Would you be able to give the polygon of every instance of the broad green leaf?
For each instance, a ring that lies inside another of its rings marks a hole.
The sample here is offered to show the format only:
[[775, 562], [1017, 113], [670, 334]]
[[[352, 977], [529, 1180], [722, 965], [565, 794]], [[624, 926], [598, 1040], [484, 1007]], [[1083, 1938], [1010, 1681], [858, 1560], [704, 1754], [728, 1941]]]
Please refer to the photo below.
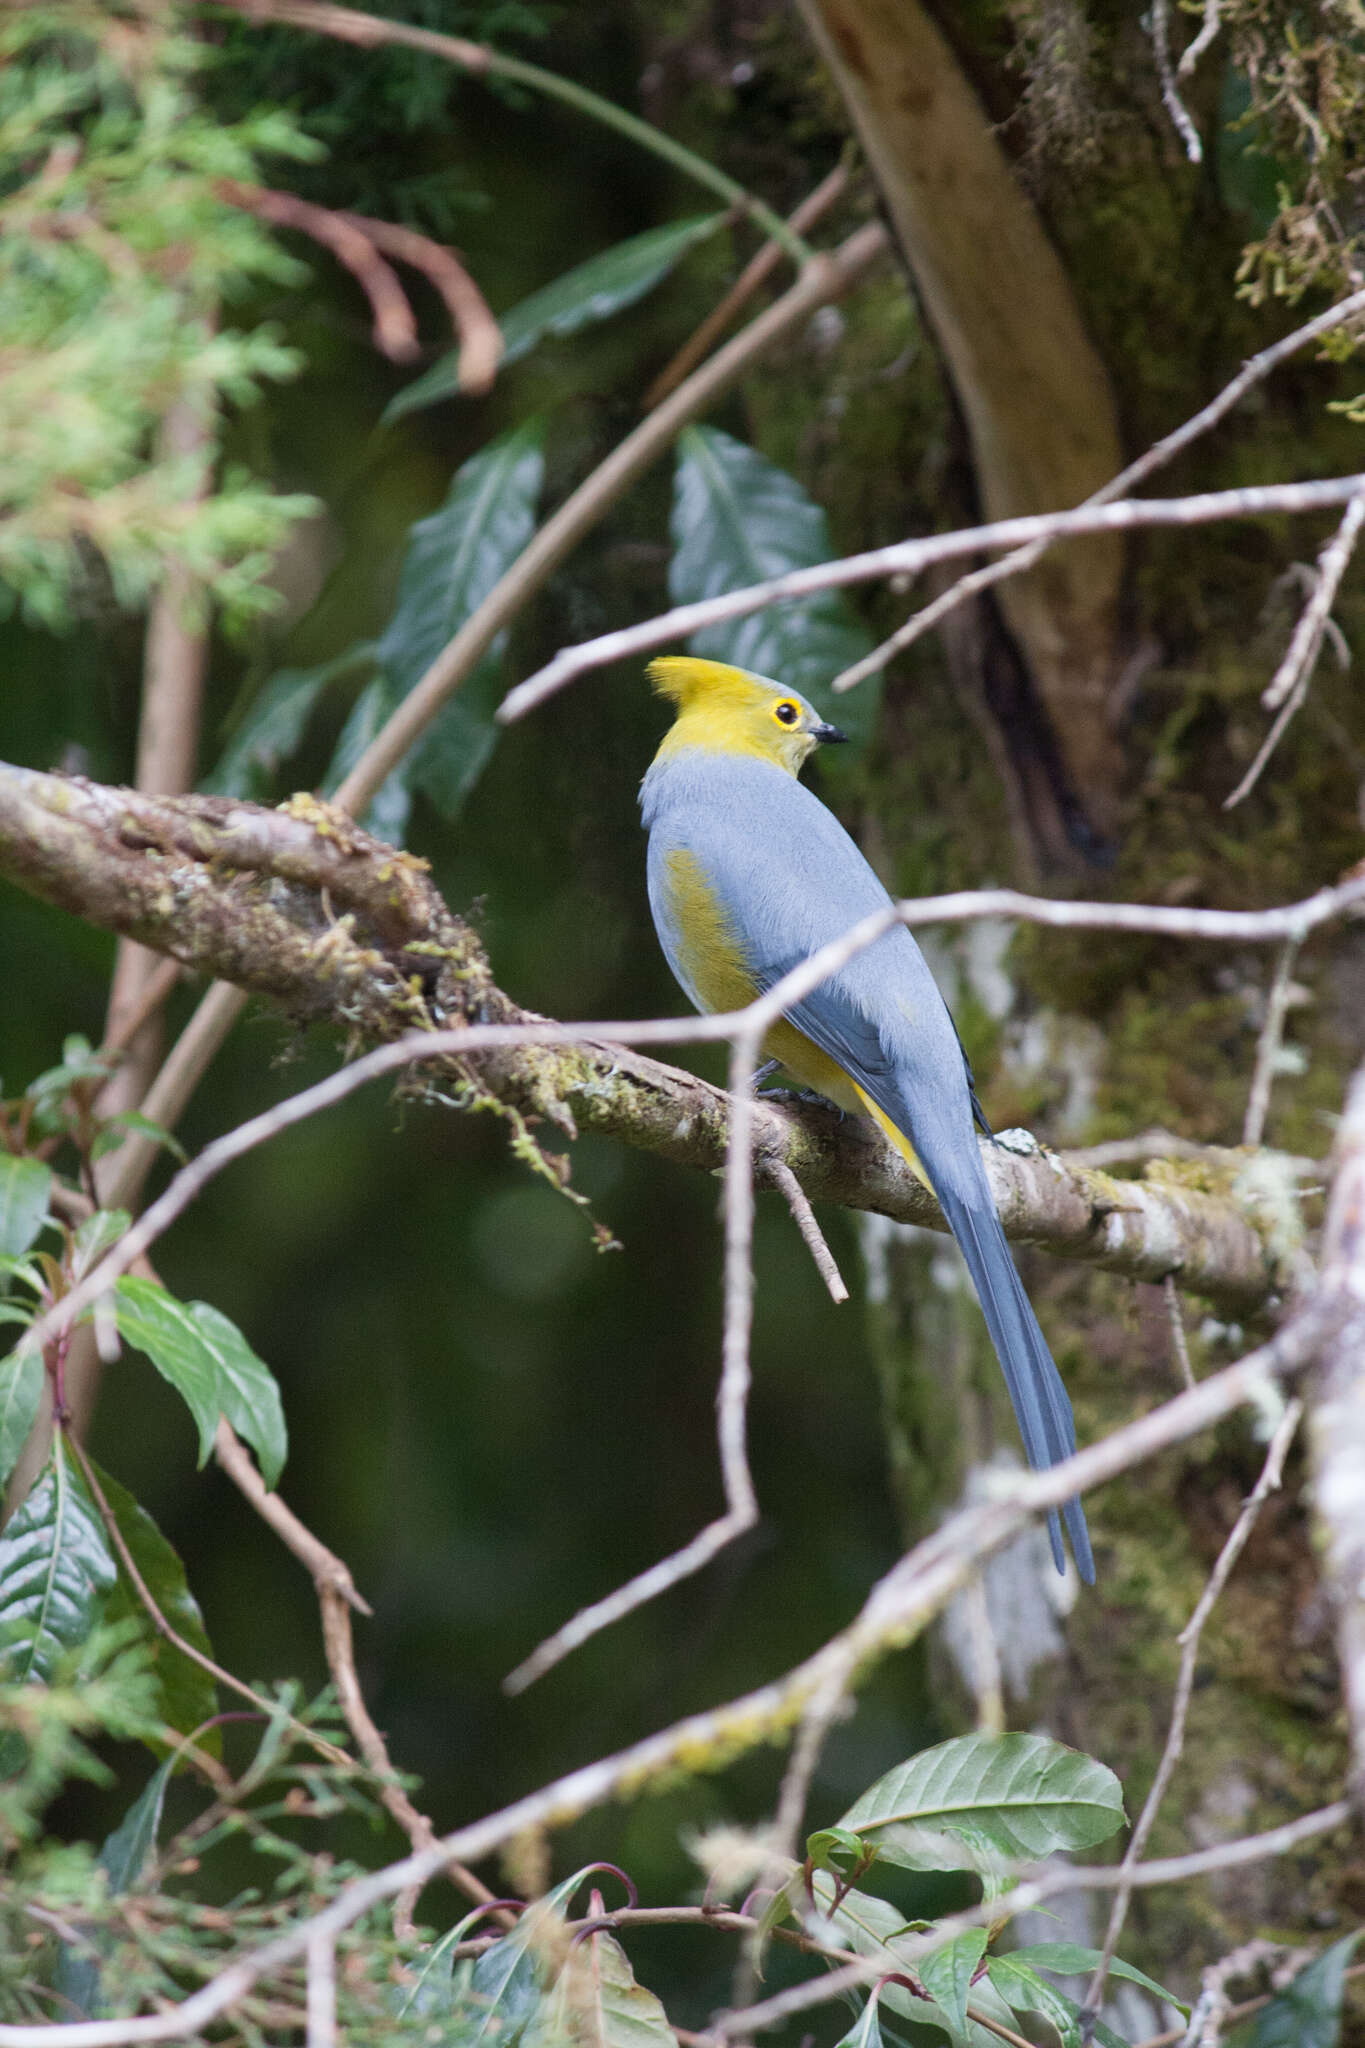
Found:
[[[636, 303], [663, 280], [689, 250], [725, 223], [726, 213], [686, 218], [639, 234], [595, 256], [519, 303], [499, 320], [504, 343], [499, 367], [510, 367], [548, 335], [563, 337], [606, 319]], [[383, 425], [458, 393], [458, 350], [443, 356], [392, 401], [380, 419]]]
[[544, 1996], [521, 2037], [525, 2048], [679, 2048], [659, 1998], [637, 1983], [623, 1948], [609, 1933], [596, 1932], [573, 1944], [550, 1992]]
[[[522, 551], [532, 535], [543, 474], [543, 421], [533, 418], [500, 437], [459, 469], [443, 507], [413, 527], [400, 576], [395, 611], [373, 651], [381, 672], [360, 695], [343, 730], [323, 787], [335, 788], [391, 714]], [[369, 828], [395, 845], [403, 842], [413, 788], [421, 789], [446, 816], [454, 816], [489, 758], [500, 732], [492, 716], [501, 692], [503, 635], [499, 635], [405, 760], [390, 775], [366, 814]]]
[[[186, 1642], [206, 1656], [213, 1655], [201, 1611], [188, 1586], [183, 1562], [151, 1517], [120, 1483], [96, 1466], [96, 1474], [127, 1548], [160, 1612]], [[165, 1721], [181, 1735], [189, 1734], [218, 1712], [218, 1700], [214, 1678], [159, 1634], [120, 1562], [117, 1581], [105, 1609], [107, 1621], [138, 1620], [147, 1639], [150, 1663], [158, 1681], [160, 1711]], [[216, 1728], [201, 1739], [201, 1746], [217, 1756], [220, 1745]]]
[[[103, 1843], [98, 1860], [108, 1876], [110, 1892], [119, 1896], [137, 1885], [156, 1844], [172, 1763], [170, 1759], [160, 1765], [118, 1826]], [[57, 1964], [54, 1987], [70, 2009], [93, 2017], [100, 2002], [100, 1959], [85, 1947], [64, 1943]]]
[[[328, 796], [337, 789], [391, 715], [398, 702], [398, 694], [383, 676], [376, 676], [359, 694], [344, 725], [321, 786]], [[410, 763], [405, 761], [390, 773], [364, 812], [364, 824], [375, 836], [396, 847], [404, 843], [411, 808]]]
[[260, 688], [213, 770], [202, 785], [206, 792], [262, 799], [270, 794], [277, 771], [297, 750], [318, 697], [332, 681], [373, 659], [372, 645], [364, 642], [309, 670], [282, 669]]
[[122, 1111], [108, 1118], [92, 1149], [92, 1159], [98, 1160], [119, 1146], [126, 1133], [136, 1133], [149, 1139], [156, 1145], [168, 1151], [182, 1164], [187, 1161], [187, 1153], [177, 1138], [165, 1127], [136, 1111]]
[[[711, 597], [828, 560], [834, 553], [824, 514], [796, 480], [743, 443], [712, 427], [692, 426], [680, 435], [671, 526], [674, 551], [669, 570], [669, 593], [676, 604]], [[866, 684], [836, 703], [824, 689], [836, 674], [868, 652], [872, 641], [841, 593], [831, 591], [792, 601], [695, 633], [688, 644], [694, 654], [739, 665], [811, 696], [852, 738], [866, 738], [875, 720], [878, 694]]]
[[[844, 1949], [875, 1960], [884, 1971], [920, 1975], [919, 1938], [900, 1910], [874, 1894], [851, 1890], [834, 1906], [836, 1879], [827, 1872], [815, 1872], [813, 1883], [817, 1912], [804, 1916], [804, 1932], [831, 1948]], [[951, 2032], [950, 2015], [931, 1997], [918, 1997], [901, 1986], [886, 1984], [880, 1992], [884, 2006], [917, 2022], [937, 2024]]]
[[46, 1217], [52, 1181], [51, 1169], [36, 1159], [0, 1152], [0, 1253], [16, 1257], [22, 1255], [34, 1241]]
[[100, 1851], [99, 1862], [108, 1875], [111, 1892], [121, 1895], [139, 1884], [148, 1861], [155, 1851], [173, 1760], [168, 1758], [155, 1771], [143, 1791], [130, 1807], [118, 1827], [106, 1839]]
[[127, 1210], [97, 1210], [82, 1221], [73, 1236], [72, 1279], [78, 1281], [91, 1271], [98, 1261], [129, 1228], [131, 1217]]
[[[1101, 1950], [1066, 1942], [1039, 1942], [1010, 1951], [1015, 1960], [1064, 1975], [1090, 1976], [1100, 1961]], [[1136, 1984], [1156, 1998], [1188, 2013], [1189, 2007], [1173, 1993], [1132, 1965], [1116, 1957], [1109, 1964], [1109, 1974]]]
[[1340, 2037], [1345, 1974], [1362, 1934], [1360, 1929], [1332, 1945], [1296, 1976], [1290, 1985], [1257, 2014], [1246, 2031], [1236, 2037], [1244, 2048], [1337, 2048]]
[[808, 1837], [806, 1847], [807, 1856], [815, 1867], [846, 1876], [867, 1860], [869, 1846], [863, 1837], [848, 1829], [836, 1827], [819, 1830]]
[[[458, 470], [444, 506], [413, 527], [400, 577], [395, 611], [377, 645], [376, 655], [389, 688], [401, 701], [526, 547], [533, 535], [544, 470], [544, 420], [533, 418], [498, 438]], [[406, 764], [406, 778], [449, 817], [455, 814], [489, 758], [499, 734], [492, 715], [501, 692], [504, 635], [500, 635], [440, 712]]]
[[967, 2004], [973, 1976], [986, 1951], [988, 1937], [983, 1929], [969, 1931], [922, 1958], [916, 1966], [917, 1975], [932, 1998], [949, 2017], [956, 2038], [965, 2037], [968, 2025]]
[[475, 1908], [442, 1936], [425, 1952], [420, 1966], [402, 1987], [393, 1987], [392, 2008], [398, 2019], [445, 2014], [466, 2000], [473, 1968], [473, 1958], [455, 1958], [453, 1952], [466, 1937], [470, 1929], [484, 1916], [482, 1908]]
[[883, 2048], [884, 2040], [879, 2011], [880, 1994], [878, 1989], [874, 1989], [854, 2026], [842, 2038], [835, 2048]]
[[182, 1303], [155, 1281], [125, 1275], [114, 1288], [118, 1326], [123, 1339], [143, 1351], [186, 1401], [198, 1427], [201, 1467], [210, 1455], [220, 1413], [255, 1448], [267, 1487], [275, 1486], [286, 1456], [287, 1438], [278, 1389], [269, 1368], [254, 1354], [234, 1324], [208, 1303]]
[[1015, 2012], [1040, 2013], [1056, 2029], [1064, 2048], [1081, 2048], [1081, 2030], [1078, 2007], [1027, 1963], [1021, 1963], [1014, 1954], [992, 1958], [988, 1966], [988, 1975], [991, 1983]]
[[100, 1520], [74, 1479], [59, 1438], [51, 1460], [0, 1535], [0, 1667], [9, 1683], [47, 1682], [63, 1653], [84, 1642], [99, 1622], [117, 1575]]
[[6, 1485], [27, 1441], [37, 1415], [42, 1392], [44, 1373], [42, 1359], [36, 1350], [12, 1352], [0, 1360], [0, 1490]]
[[975, 1859], [954, 1838], [962, 1829], [984, 1838], [998, 1853], [1029, 1860], [1093, 1845], [1111, 1835], [1124, 1820], [1121, 1788], [1113, 1773], [1102, 1764], [1047, 1737], [1011, 1732], [1001, 1736], [969, 1735], [940, 1744], [887, 1773], [842, 1816], [840, 1825], [866, 1835], [889, 1861], [916, 1869], [971, 1869]]
[[556, 1945], [546, 1941], [547, 1923], [563, 1918], [572, 1897], [584, 1880], [585, 1872], [578, 1871], [524, 1911], [511, 1931], [476, 1959], [466, 1982], [457, 1977], [451, 1996], [463, 1999], [460, 2041], [506, 2048], [518, 2040], [540, 2007], [546, 1974], [544, 1958]]

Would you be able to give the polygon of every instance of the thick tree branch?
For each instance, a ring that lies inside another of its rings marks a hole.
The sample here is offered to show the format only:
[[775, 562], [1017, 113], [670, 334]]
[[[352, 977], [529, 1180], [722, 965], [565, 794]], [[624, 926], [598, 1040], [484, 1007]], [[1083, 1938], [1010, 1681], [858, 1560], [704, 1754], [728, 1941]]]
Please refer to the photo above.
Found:
[[[277, 1003], [298, 1020], [336, 1022], [358, 1037], [382, 1044], [448, 1022], [497, 1028], [448, 1064], [467, 1100], [550, 1121], [571, 1135], [589, 1129], [710, 1172], [726, 1160], [729, 1098], [705, 1082], [603, 1038], [618, 1031], [640, 1045], [728, 1035], [725, 1020], [692, 1019], [616, 1027], [552, 1025], [517, 1006], [495, 983], [478, 939], [443, 903], [418, 860], [382, 845], [330, 807], [301, 796], [277, 812], [219, 797], [160, 798], [0, 765], [0, 871], [46, 900]], [[1282, 1216], [1263, 1213], [1263, 1196], [1238, 1186], [1239, 1154], [1218, 1174], [1202, 1163], [1159, 1180], [1124, 1180], [1072, 1166], [1027, 1140], [986, 1147], [987, 1168], [1008, 1235], [1154, 1282], [1174, 1272], [1181, 1286], [1245, 1315], [1292, 1282]], [[756, 1104], [756, 1144], [795, 1175], [808, 1196], [944, 1228], [936, 1203], [869, 1126], [820, 1107]], [[1046, 903], [992, 892], [906, 908], [906, 920], [1006, 913], [1213, 937], [1269, 936], [1310, 927], [1365, 893], [1365, 877], [1288, 910], [1261, 915]]]

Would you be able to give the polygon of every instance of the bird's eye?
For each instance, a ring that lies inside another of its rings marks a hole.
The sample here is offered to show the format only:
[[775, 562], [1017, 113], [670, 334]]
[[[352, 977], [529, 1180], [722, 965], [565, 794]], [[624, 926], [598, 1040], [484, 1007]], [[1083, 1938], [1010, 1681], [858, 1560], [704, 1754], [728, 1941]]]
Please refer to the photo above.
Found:
[[800, 715], [800, 710], [797, 705], [789, 701], [782, 701], [775, 706], [773, 715], [784, 726], [791, 727], [798, 722]]

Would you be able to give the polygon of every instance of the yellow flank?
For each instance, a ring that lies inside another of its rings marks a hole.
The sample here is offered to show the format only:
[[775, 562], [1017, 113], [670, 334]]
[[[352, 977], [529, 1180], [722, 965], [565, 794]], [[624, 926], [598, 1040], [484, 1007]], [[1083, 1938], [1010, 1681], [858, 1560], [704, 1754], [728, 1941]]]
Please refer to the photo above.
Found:
[[656, 691], [677, 706], [676, 720], [660, 746], [655, 760], [665, 760], [691, 749], [749, 756], [776, 764], [795, 776], [817, 742], [807, 723], [815, 716], [797, 695], [784, 693], [777, 685], [732, 666], [688, 656], [668, 656], [650, 662], [648, 672]]
[[666, 856], [672, 927], [677, 936], [680, 963], [698, 1002], [711, 1013], [744, 1008], [758, 991], [746, 969], [732, 923], [714, 893], [695, 855], [677, 848]]
[[[672, 923], [685, 976], [699, 1003], [711, 1013], [739, 1010], [753, 1000], [758, 988], [745, 967], [731, 921], [711, 888], [695, 855], [677, 848], [666, 856]], [[765, 1035], [762, 1048], [765, 1057], [777, 1059], [792, 1077], [855, 1115], [866, 1101], [842, 1068], [786, 1019], [780, 1019]]]
[[895, 1149], [904, 1157], [914, 1173], [932, 1193], [932, 1185], [913, 1147], [908, 1139], [861, 1087], [854, 1083], [854, 1087], [862, 1107], [873, 1117]]

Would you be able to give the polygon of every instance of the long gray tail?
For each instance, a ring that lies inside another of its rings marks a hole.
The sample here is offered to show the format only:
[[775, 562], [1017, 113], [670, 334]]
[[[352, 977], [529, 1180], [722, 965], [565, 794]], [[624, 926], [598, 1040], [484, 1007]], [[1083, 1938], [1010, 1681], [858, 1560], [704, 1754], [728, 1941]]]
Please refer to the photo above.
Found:
[[[1062, 1461], [1076, 1450], [1074, 1424], [1070, 1401], [1016, 1269], [993, 1205], [982, 1206], [950, 1192], [936, 1190], [947, 1221], [964, 1257], [1002, 1368], [1030, 1465], [1039, 1471]], [[1072, 1498], [1062, 1510], [1079, 1574], [1088, 1585], [1095, 1581], [1094, 1562], [1084, 1514], [1078, 1498]], [[1059, 1572], [1065, 1568], [1058, 1514], [1048, 1516], [1053, 1553]]]

